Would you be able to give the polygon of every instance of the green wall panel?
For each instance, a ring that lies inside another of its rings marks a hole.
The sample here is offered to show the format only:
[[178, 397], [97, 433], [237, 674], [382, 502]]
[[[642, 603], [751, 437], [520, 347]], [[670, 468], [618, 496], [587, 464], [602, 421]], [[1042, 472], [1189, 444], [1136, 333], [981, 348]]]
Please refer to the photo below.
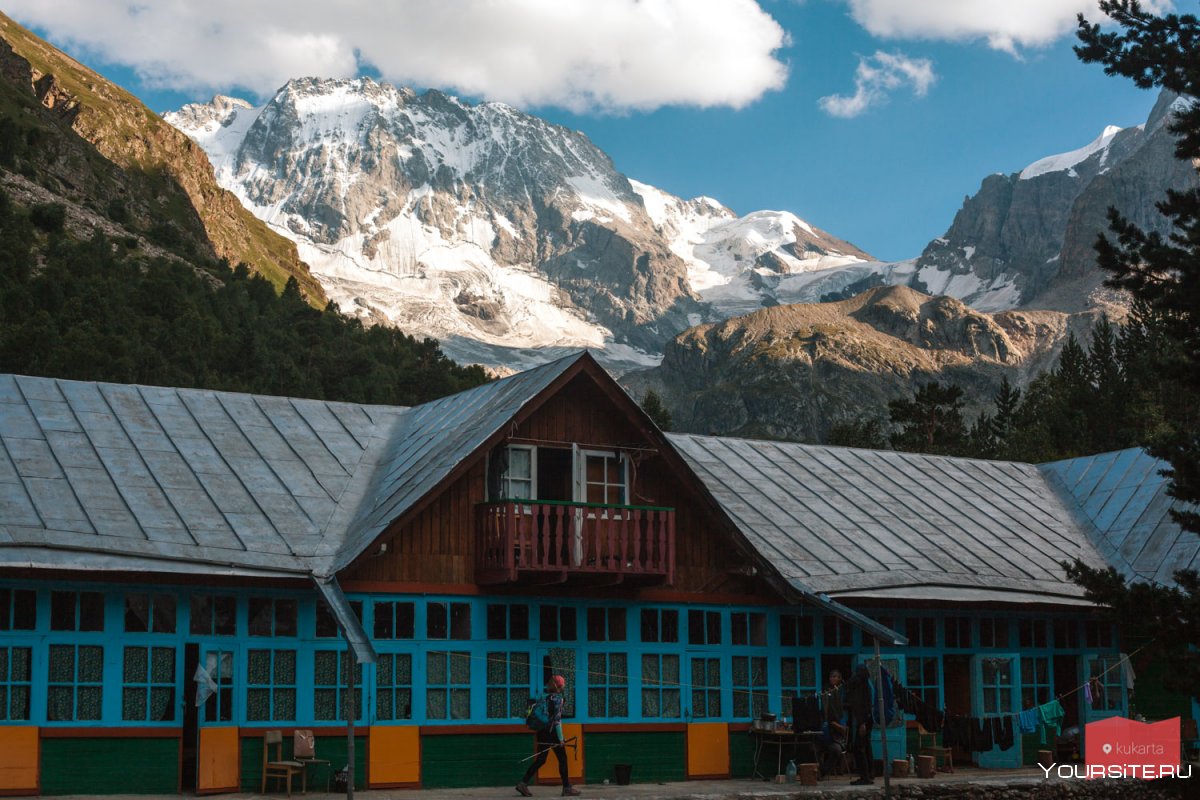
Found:
[[42, 738], [41, 743], [40, 767], [42, 795], [72, 794], [177, 794], [179, 785], [179, 740], [175, 738], [104, 738], [70, 739]]
[[602, 783], [604, 779], [614, 780], [614, 765], [620, 763], [632, 764], [632, 782], [686, 781], [686, 732], [676, 732], [614, 733], [585, 733], [585, 782], [590, 783]]
[[750, 778], [753, 774], [755, 743], [753, 737], [747, 732], [736, 731], [729, 734], [730, 756], [730, 767], [732, 778]]
[[[481, 786], [507, 786], [516, 784], [531, 762], [525, 758], [533, 753], [534, 739], [532, 734], [471, 734], [463, 735], [421, 736], [422, 782], [423, 788], [459, 788]], [[556, 757], [551, 753], [548, 757], [552, 760]]]
[[[347, 765], [347, 741], [345, 735], [335, 736], [317, 736], [315, 742], [315, 757], [330, 761], [330, 765], [315, 765], [307, 768], [307, 777], [310, 789], [324, 790], [329, 770], [338, 771]], [[257, 792], [261, 789], [263, 757], [263, 740], [261, 736], [241, 738], [241, 786], [244, 791]], [[355, 736], [355, 787], [365, 789], [367, 784], [367, 736]], [[289, 758], [292, 751], [292, 741], [290, 736], [284, 736], [283, 758]], [[283, 782], [272, 780], [268, 788], [269, 793], [282, 790]], [[300, 784], [298, 778], [293, 784], [294, 791], [299, 792]]]

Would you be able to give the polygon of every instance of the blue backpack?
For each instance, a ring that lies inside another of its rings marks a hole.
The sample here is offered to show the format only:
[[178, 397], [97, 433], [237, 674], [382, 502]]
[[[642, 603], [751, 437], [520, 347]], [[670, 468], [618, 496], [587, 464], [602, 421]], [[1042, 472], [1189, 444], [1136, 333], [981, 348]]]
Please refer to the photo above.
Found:
[[526, 724], [528, 728], [536, 732], [540, 732], [549, 729], [550, 725], [550, 714], [548, 706], [548, 701], [546, 695], [531, 703], [527, 711], [526, 720]]

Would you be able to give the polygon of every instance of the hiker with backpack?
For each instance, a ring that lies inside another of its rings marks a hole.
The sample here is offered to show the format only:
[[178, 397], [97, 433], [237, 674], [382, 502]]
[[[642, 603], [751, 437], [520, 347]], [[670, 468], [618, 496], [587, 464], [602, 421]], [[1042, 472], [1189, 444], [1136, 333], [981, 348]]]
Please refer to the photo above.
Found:
[[533, 761], [515, 788], [518, 793], [527, 797], [532, 795], [528, 785], [537, 772], [546, 761], [552, 749], [557, 759], [562, 785], [562, 796], [578, 796], [580, 791], [569, 784], [568, 765], [561, 724], [565, 678], [560, 675], [553, 675], [547, 683], [545, 695], [531, 706], [526, 718], [526, 723], [536, 734], [536, 749]]

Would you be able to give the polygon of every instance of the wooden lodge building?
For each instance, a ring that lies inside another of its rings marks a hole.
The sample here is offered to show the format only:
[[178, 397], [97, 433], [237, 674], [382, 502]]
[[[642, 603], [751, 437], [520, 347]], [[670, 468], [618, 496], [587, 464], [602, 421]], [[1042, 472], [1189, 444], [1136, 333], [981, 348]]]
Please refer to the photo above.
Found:
[[[568, 677], [566, 733], [579, 739], [570, 769], [580, 781], [611, 779], [615, 763], [631, 763], [635, 782], [750, 774], [749, 723], [763, 711], [790, 714], [789, 697], [816, 692], [831, 668], [850, 669], [880, 642], [893, 673], [930, 703], [975, 716], [1020, 712], [1101, 675], [1101, 695], [1086, 707], [1075, 692], [1064, 699], [1068, 725], [1129, 712], [1133, 673], [1117, 660], [1137, 647], [1100, 619], [1057, 564], [1074, 556], [1154, 581], [1196, 561], [1200, 544], [1172, 524], [1158, 463], [1134, 450], [1042, 466], [663, 433], [589, 356], [582, 353], [419, 407], [405, 408], [0, 375], [0, 795], [126, 792], [215, 792], [258, 789], [265, 731], [314, 730], [317, 755], [341, 767], [348, 750], [347, 712], [352, 709], [358, 787], [448, 786], [516, 782], [533, 742], [522, 721], [527, 701], [556, 672]], [[1155, 667], [1135, 659], [1137, 710], [1160, 716], [1194, 710], [1155, 689]], [[1037, 743], [961, 756], [985, 765], [1030, 763]], [[887, 731], [891, 753], [902, 756], [914, 731], [902, 721]]]

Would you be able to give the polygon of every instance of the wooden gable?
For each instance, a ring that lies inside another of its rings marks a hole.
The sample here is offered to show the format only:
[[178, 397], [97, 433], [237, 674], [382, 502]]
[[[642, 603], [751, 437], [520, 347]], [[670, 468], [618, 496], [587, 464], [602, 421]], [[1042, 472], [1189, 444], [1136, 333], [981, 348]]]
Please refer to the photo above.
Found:
[[711, 498], [658, 430], [602, 369], [588, 357], [568, 379], [544, 392], [483, 448], [464, 462], [451, 480], [431, 493], [424, 504], [392, 524], [370, 551], [345, 571], [343, 581], [347, 587], [366, 586], [382, 591], [419, 587], [427, 591], [537, 592], [541, 594], [589, 594], [587, 589], [567, 584], [560, 586], [477, 587], [475, 583], [478, 510], [487, 500], [488, 457], [495, 447], [511, 444], [557, 449], [577, 447], [624, 453], [630, 466], [629, 505], [673, 508], [675, 516], [675, 566], [672, 585], [651, 588], [622, 586], [604, 588], [605, 594], [638, 597], [685, 595], [711, 600], [756, 596], [766, 601], [778, 598], [757, 575], [752, 561], [741, 553]]

